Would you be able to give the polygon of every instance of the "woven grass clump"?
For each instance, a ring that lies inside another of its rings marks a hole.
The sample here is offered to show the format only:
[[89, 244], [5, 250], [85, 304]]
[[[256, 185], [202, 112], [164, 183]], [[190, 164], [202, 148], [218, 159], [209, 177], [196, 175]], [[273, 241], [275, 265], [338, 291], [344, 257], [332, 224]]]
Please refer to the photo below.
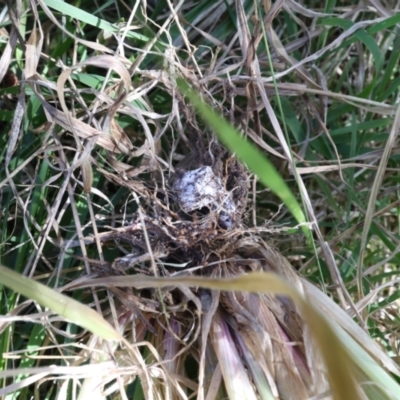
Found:
[[[143, 344], [149, 351], [137, 353], [132, 360], [122, 349], [116, 350], [115, 357], [130, 365], [137, 365], [142, 387], [148, 398], [221, 398], [240, 399], [277, 398], [282, 399], [332, 397], [340, 398], [341, 394], [362, 391], [361, 386], [354, 386], [356, 377], [361, 383], [367, 377], [352, 359], [317, 309], [323, 310], [347, 339], [353, 341], [342, 328], [353, 336], [368, 337], [339, 307], [322, 292], [299, 275], [283, 255], [246, 224], [249, 208], [247, 200], [250, 172], [219, 143], [215, 135], [206, 130], [194, 129], [192, 123], [189, 143], [194, 143], [192, 150], [183, 143], [175, 152], [187, 152], [167, 174], [153, 173], [151, 179], [123, 180], [119, 174], [107, 174], [108, 180], [135, 189], [133, 195], [139, 207], [133, 219], [121, 227], [100, 234], [99, 239], [105, 244], [112, 240], [125, 250], [125, 255], [94, 269], [92, 275], [71, 284], [69, 288], [105, 286], [117, 299], [114, 321], [116, 316], [122, 334], [129, 344]], [[250, 281], [231, 285], [235, 280], [244, 278]], [[383, 355], [374, 343], [372, 353]], [[190, 105], [185, 105], [187, 115], [193, 113]]]
[[[120, 318], [134, 320], [132, 336], [135, 342], [149, 341], [157, 354], [161, 369], [170, 377], [178, 377], [177, 381], [155, 386], [171, 398], [178, 398], [189, 389], [215, 398], [218, 393], [225, 393], [231, 398], [258, 398], [259, 393], [268, 393], [276, 399], [310, 398], [329, 389], [325, 368], [308, 330], [294, 302], [286, 296], [182, 287], [155, 289], [112, 289], [120, 301]], [[203, 134], [198, 131], [196, 155], [190, 153], [191, 169], [185, 170], [186, 160], [182, 160], [163, 188], [154, 184], [155, 190], [146, 187], [146, 199], [142, 198], [140, 211], [133, 222], [113, 233], [104, 234], [102, 240], [115, 239], [132, 252], [115, 260], [110, 268], [99, 272], [104, 277], [117, 274], [125, 276], [134, 270], [139, 274], [158, 277], [203, 277], [219, 279], [230, 279], [246, 275], [251, 272], [270, 272], [282, 277], [300, 292], [305, 293], [302, 281], [288, 261], [262, 239], [247, 229], [245, 221], [249, 173], [240, 163], [221, 146], [212, 134], [209, 142], [201, 143]], [[187, 359], [198, 366], [198, 379], [185, 389]], [[193, 157], [197, 157], [198, 165], [194, 165]]]

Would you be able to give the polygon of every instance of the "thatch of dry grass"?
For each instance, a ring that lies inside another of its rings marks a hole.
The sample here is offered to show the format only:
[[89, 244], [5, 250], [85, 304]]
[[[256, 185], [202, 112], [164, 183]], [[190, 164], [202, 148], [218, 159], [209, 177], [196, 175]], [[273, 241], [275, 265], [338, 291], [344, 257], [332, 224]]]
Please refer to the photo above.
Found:
[[376, 0], [363, 4], [330, 5], [301, 4], [291, 0], [258, 3], [250, 1], [202, 2], [107, 2], [99, 8], [85, 0], [79, 5], [49, 0], [25, 2], [7, 2], [1, 12], [0, 104], [4, 146], [0, 179], [2, 223], [1, 263], [11, 269], [0, 267], [2, 291], [0, 395], [6, 398], [245, 399], [399, 398], [397, 355], [397, 326], [398, 202], [396, 186], [400, 111], [398, 104], [399, 14]]

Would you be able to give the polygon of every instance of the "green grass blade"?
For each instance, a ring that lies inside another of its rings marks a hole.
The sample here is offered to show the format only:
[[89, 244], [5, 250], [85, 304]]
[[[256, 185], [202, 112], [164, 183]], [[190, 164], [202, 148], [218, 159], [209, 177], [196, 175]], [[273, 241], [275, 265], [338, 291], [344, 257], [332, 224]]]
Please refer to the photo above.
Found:
[[[379, 47], [375, 40], [370, 33], [363, 29], [359, 29], [354, 33], [354, 37], [360, 40], [370, 51], [375, 61], [376, 65], [376, 69], [379, 71], [383, 63], [383, 61], [380, 48]], [[345, 29], [349, 29], [355, 24], [351, 21], [335, 17], [331, 17], [323, 21], [324, 26], [325, 25], [339, 26]]]
[[[120, 28], [94, 15], [87, 12], [82, 9], [75, 7], [63, 1], [53, 0], [44, 0], [45, 4], [46, 4], [53, 9], [63, 14], [71, 17], [87, 24], [98, 28], [107, 32], [119, 32]], [[137, 39], [143, 41], [147, 41], [150, 39], [143, 35], [131, 31], [130, 30], [126, 36], [133, 39]]]
[[0, 266], [0, 282], [4, 285], [28, 298], [36, 301], [43, 306], [48, 308], [72, 322], [107, 340], [121, 340], [121, 337], [108, 322], [104, 320], [102, 316], [90, 308], [36, 281], [21, 275], [5, 267]]

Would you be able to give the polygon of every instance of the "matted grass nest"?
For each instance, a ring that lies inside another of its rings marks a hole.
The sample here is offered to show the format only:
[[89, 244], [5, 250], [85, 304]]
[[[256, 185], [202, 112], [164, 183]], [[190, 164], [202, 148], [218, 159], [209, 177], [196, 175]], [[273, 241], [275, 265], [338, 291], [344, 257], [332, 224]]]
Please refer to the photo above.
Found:
[[[99, 235], [102, 242], [116, 240], [128, 253], [111, 263], [94, 269], [93, 275], [73, 284], [74, 288], [91, 285], [90, 278], [103, 277], [107, 287], [119, 299], [118, 320], [131, 329], [133, 343], [149, 340], [158, 356], [154, 359], [165, 374], [152, 390], [159, 391], [162, 398], [184, 398], [192, 392], [206, 392], [211, 399], [224, 390], [220, 383], [224, 378], [227, 392], [231, 398], [258, 398], [255, 393], [269, 391], [274, 398], [291, 399], [296, 397], [304, 399], [328, 390], [323, 364], [315, 352], [307, 330], [293, 302], [288, 297], [234, 292], [222, 292], [196, 288], [151, 289], [119, 289], [106, 282], [110, 275], [126, 275], [133, 272], [157, 277], [195, 276], [219, 278], [231, 278], [257, 271], [274, 272], [290, 282], [302, 293], [304, 289], [301, 280], [287, 260], [251, 230], [246, 229], [244, 215], [246, 210], [249, 172], [221, 146], [212, 134], [209, 143], [202, 143], [204, 135], [199, 131], [193, 135], [197, 147], [163, 184], [157, 185], [156, 178], [150, 188], [143, 188], [137, 217], [125, 226]], [[188, 358], [198, 364], [200, 381], [189, 384], [185, 363]], [[190, 159], [190, 170], [183, 169]], [[113, 181], [125, 184], [114, 175]], [[311, 346], [304, 346], [305, 337]], [[126, 322], [134, 320], [133, 327]]]
[[[96, 269], [92, 277], [103, 277], [105, 285], [119, 300], [118, 319], [124, 325], [133, 320], [135, 324], [127, 324], [133, 343], [148, 340], [154, 347], [154, 359], [164, 373], [153, 389], [163, 398], [184, 398], [192, 393], [206, 392], [208, 398], [213, 398], [224, 389], [220, 382], [225, 379], [225, 387], [230, 398], [258, 398], [258, 393], [270, 392], [273, 398], [290, 399], [305, 399], [328, 390], [324, 367], [294, 302], [284, 296], [235, 292], [222, 292], [197, 288], [142, 289], [119, 289], [107, 283], [109, 275], [126, 275], [132, 272], [159, 277], [194, 276], [221, 278], [232, 278], [255, 271], [274, 272], [293, 284], [300, 292], [304, 292], [302, 281], [287, 260], [251, 230], [246, 229], [244, 222], [247, 198], [248, 173], [233, 156], [229, 156], [213, 137], [212, 142], [220, 151], [213, 151], [212, 145], [203, 145], [214, 164], [209, 166], [204, 153], [199, 167], [191, 170], [178, 169], [162, 189], [148, 189], [136, 219], [115, 231], [101, 234], [101, 241], [117, 240], [129, 253], [110, 264]], [[200, 380], [189, 383], [185, 363], [188, 358], [198, 364]], [[83, 283], [71, 284], [75, 288], [90, 285], [90, 278], [85, 278]]]
[[[327, 368], [314, 337], [296, 305], [288, 296], [242, 291], [223, 291], [183, 285], [156, 288], [150, 280], [141, 285], [138, 277], [184, 278], [202, 277], [222, 280], [240, 277], [256, 272], [266, 272], [278, 275], [306, 299], [343, 327], [355, 338], [369, 340], [371, 354], [382, 359], [383, 353], [351, 319], [326, 295], [299, 275], [288, 261], [254, 229], [246, 226], [250, 172], [221, 145], [212, 133], [194, 128], [191, 123], [189, 143], [194, 144], [188, 155], [175, 157], [180, 160], [168, 175], [155, 172], [150, 180], [131, 179], [102, 171], [111, 182], [133, 189], [132, 195], [139, 208], [134, 217], [123, 225], [84, 240], [88, 244], [96, 240], [104, 246], [114, 241], [125, 254], [111, 262], [91, 263], [91, 273], [67, 285], [64, 290], [104, 286], [117, 301], [114, 309], [103, 310], [129, 343], [147, 348], [144, 352], [133, 354], [122, 349], [115, 349], [113, 358], [127, 367], [127, 373], [120, 376], [124, 385], [139, 376], [145, 398], [178, 399], [194, 398], [203, 399], [229, 398], [234, 399], [308, 399], [331, 398], [337, 396], [337, 387], [332, 393]], [[103, 395], [121, 389], [121, 385], [107, 383], [115, 380], [114, 376], [103, 376], [84, 386], [81, 394], [98, 390]], [[368, 380], [368, 373], [348, 359], [350, 369], [361, 383]], [[182, 100], [179, 107], [192, 116], [192, 108]], [[394, 371], [393, 365], [385, 355], [386, 367]], [[372, 386], [369, 391], [379, 393], [381, 389]], [[188, 152], [188, 146], [184, 145], [178, 149]]]

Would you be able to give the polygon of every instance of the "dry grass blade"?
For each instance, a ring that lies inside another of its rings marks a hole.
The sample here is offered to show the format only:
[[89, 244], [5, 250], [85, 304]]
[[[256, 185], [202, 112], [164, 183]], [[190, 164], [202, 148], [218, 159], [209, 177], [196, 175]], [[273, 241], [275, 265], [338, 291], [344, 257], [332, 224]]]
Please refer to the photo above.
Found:
[[328, 44], [322, 49], [298, 62], [284, 71], [275, 75], [275, 79], [279, 79], [299, 67], [307, 63], [317, 60], [327, 52], [335, 48], [341, 44], [345, 39], [361, 28], [367, 27], [385, 21], [385, 17], [381, 18], [378, 18], [374, 20], [363, 21], [356, 23], [350, 28], [346, 30], [334, 40]]
[[360, 299], [364, 297], [364, 293], [362, 281], [363, 271], [363, 263], [366, 244], [367, 246], [367, 239], [371, 224], [378, 192], [380, 189], [384, 174], [385, 173], [389, 157], [392, 150], [395, 145], [396, 140], [400, 133], [400, 106], [398, 106], [395, 114], [395, 118], [385, 148], [372, 186], [365, 217], [365, 221], [361, 238], [359, 261], [357, 267], [357, 282]]
[[[118, 286], [142, 288], [151, 287], [166, 287], [182, 285], [200, 286], [204, 288], [235, 291], [249, 291], [253, 292], [282, 294], [292, 298], [300, 309], [317, 342], [320, 347], [329, 372], [334, 398], [339, 399], [345, 398], [350, 395], [350, 398], [358, 399], [358, 392], [355, 388], [354, 383], [355, 374], [352, 360], [324, 317], [293, 288], [288, 285], [275, 274], [260, 272], [256, 272], [231, 279], [210, 279], [198, 277], [187, 277], [166, 279], [141, 276], [135, 276], [130, 278], [110, 277], [106, 279], [98, 279], [92, 280], [86, 285], [103, 286], [114, 285]], [[219, 333], [224, 328], [215, 326]], [[80, 283], [78, 287], [86, 287]]]
[[35, 21], [33, 29], [31, 34], [26, 44], [26, 54], [27, 62], [25, 68], [25, 75], [28, 79], [33, 76], [37, 73], [37, 69], [40, 59], [40, 55], [42, 50], [43, 44], [43, 32], [36, 8], [36, 4], [32, 0], [31, 4], [33, 12], [35, 16]]
[[214, 315], [214, 320], [210, 337], [217, 356], [224, 380], [227, 382], [226, 389], [230, 399], [235, 399], [256, 400], [257, 396], [253, 389], [247, 373], [244, 367], [243, 363], [239, 362], [240, 358], [235, 345], [233, 339], [230, 335], [228, 327], [218, 314]]
[[74, 132], [80, 137], [84, 139], [89, 139], [93, 138], [96, 140], [96, 144], [112, 152], [119, 153], [128, 153], [131, 148], [131, 144], [122, 142], [116, 143], [109, 134], [100, 131], [75, 118], [69, 117], [69, 113], [67, 115], [48, 104], [44, 103], [43, 105], [47, 115], [49, 122], [54, 122], [65, 129], [67, 129], [73, 126]]
[[10, 36], [7, 42], [7, 45], [0, 58], [0, 82], [2, 82], [9, 68], [13, 52], [17, 43], [18, 36], [17, 32], [18, 32], [13, 26], [11, 30]]

